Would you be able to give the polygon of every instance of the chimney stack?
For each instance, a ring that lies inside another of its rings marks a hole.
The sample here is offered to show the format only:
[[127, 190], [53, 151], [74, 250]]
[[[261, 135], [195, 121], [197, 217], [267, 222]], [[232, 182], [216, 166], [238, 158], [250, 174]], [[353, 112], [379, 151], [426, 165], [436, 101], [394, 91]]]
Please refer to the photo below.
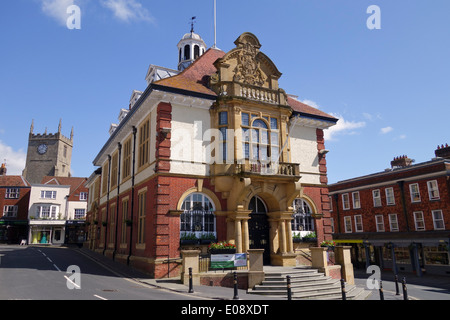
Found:
[[436, 157], [444, 158], [449, 159], [450, 159], [450, 146], [448, 144], [444, 145], [438, 146], [435, 152]]
[[401, 155], [403, 156], [395, 157], [393, 161], [391, 161], [391, 165], [392, 169], [398, 168], [402, 168], [406, 167], [411, 166], [414, 161], [414, 160], [409, 158], [405, 155]]
[[7, 171], [6, 164], [7, 163], [2, 163], [1, 167], [0, 168], [0, 176], [6, 176]]

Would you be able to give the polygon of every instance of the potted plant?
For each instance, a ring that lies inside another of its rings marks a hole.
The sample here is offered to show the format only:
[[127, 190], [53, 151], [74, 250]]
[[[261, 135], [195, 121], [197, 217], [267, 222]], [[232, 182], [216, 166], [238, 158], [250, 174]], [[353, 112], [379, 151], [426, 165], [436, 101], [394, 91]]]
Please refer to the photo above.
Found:
[[334, 251], [335, 243], [334, 241], [330, 240], [326, 240], [322, 242], [321, 242], [320, 246], [322, 247], [326, 247], [327, 249], [327, 251]]
[[196, 237], [195, 233], [190, 233], [184, 232], [186, 233], [181, 234], [180, 239], [180, 244], [183, 245], [194, 245], [199, 243], [199, 239]]
[[216, 241], [216, 238], [214, 234], [212, 233], [208, 233], [206, 234], [202, 234], [200, 238], [200, 244], [210, 244], [215, 241]]
[[222, 242], [212, 243], [210, 244], [208, 248], [209, 248], [209, 252], [212, 254], [232, 254], [236, 253], [236, 248], [235, 244], [225, 241], [220, 241]]

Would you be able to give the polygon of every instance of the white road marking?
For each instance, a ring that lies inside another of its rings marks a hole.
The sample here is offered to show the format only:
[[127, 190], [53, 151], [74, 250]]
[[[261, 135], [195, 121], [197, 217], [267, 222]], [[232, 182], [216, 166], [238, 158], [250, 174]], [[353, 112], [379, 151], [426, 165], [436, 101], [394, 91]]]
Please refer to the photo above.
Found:
[[94, 295], [94, 297], [95, 297], [102, 300], [109, 300], [105, 298], [97, 295]]

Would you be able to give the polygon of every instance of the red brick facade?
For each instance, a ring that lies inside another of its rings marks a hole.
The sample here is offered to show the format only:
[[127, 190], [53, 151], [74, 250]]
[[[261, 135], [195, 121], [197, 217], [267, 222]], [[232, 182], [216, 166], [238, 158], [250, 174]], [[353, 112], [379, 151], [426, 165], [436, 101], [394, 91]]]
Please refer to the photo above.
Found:
[[[397, 250], [400, 257], [408, 256], [411, 261], [411, 265], [403, 268], [420, 273], [424, 269], [430, 272], [444, 272], [445, 268], [436, 268], [436, 264], [449, 266], [448, 244], [450, 237], [450, 194], [449, 173], [450, 163], [447, 159], [438, 158], [428, 162], [412, 165], [407, 163], [408, 157], [395, 158], [392, 163], [393, 169], [367, 176], [355, 178], [330, 185], [330, 193], [332, 201], [332, 210], [331, 214], [334, 224], [334, 238], [337, 242], [351, 244], [355, 247], [354, 258], [358, 260], [358, 249], [360, 257], [368, 263], [384, 264], [386, 259], [388, 268], [393, 268], [391, 250]], [[397, 167], [399, 162], [403, 162], [403, 166]], [[412, 250], [418, 250], [415, 254]], [[402, 263], [407, 261], [403, 258]]]
[[[0, 242], [19, 244], [21, 240], [27, 238], [28, 216], [28, 210], [31, 187], [27, 181], [21, 176], [5, 176], [0, 176], [0, 208], [1, 212], [0, 225]], [[7, 208], [15, 207], [12, 212], [15, 212], [13, 216], [8, 215], [6, 206]], [[11, 192], [15, 189], [14, 194], [7, 192]]]

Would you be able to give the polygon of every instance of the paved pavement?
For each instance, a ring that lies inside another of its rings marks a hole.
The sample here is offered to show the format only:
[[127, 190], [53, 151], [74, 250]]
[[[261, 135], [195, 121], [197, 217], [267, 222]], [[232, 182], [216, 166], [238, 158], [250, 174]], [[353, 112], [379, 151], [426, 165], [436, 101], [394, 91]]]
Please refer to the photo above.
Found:
[[[111, 259], [87, 249], [72, 249], [77, 250], [119, 275], [158, 288], [189, 295], [195, 298], [202, 299], [233, 300], [234, 293], [234, 289], [214, 286], [194, 286], [194, 293], [188, 293], [189, 287], [180, 283], [179, 278], [159, 279], [151, 279], [145, 274], [127, 266], [122, 263], [116, 262]], [[405, 276], [407, 280], [407, 291], [409, 300], [450, 300], [450, 276], [443, 276], [425, 275], [422, 277], [418, 277], [412, 274], [399, 274], [399, 295], [397, 295], [392, 273], [388, 272], [382, 272], [381, 276], [384, 296], [385, 300], [404, 300], [401, 279]], [[247, 294], [246, 290], [238, 290], [239, 300], [286, 300], [286, 298], [258, 295]], [[369, 276], [364, 271], [355, 269], [355, 286], [367, 289], [367, 280]], [[380, 300], [379, 290], [371, 290], [372, 294], [365, 300]], [[272, 272], [274, 267], [269, 267]]]
[[[194, 293], [188, 293], [189, 289], [187, 285], [180, 283], [180, 278], [151, 279], [148, 275], [139, 271], [129, 267], [122, 263], [116, 262], [111, 259], [100, 254], [84, 248], [79, 249], [74, 249], [94, 260], [118, 275], [124, 277], [158, 288], [189, 295], [197, 299], [233, 300], [234, 294], [234, 289], [214, 286], [193, 286]], [[247, 294], [246, 290], [239, 289], [238, 294], [239, 300], [285, 300], [285, 298], [272, 297], [251, 294]]]

